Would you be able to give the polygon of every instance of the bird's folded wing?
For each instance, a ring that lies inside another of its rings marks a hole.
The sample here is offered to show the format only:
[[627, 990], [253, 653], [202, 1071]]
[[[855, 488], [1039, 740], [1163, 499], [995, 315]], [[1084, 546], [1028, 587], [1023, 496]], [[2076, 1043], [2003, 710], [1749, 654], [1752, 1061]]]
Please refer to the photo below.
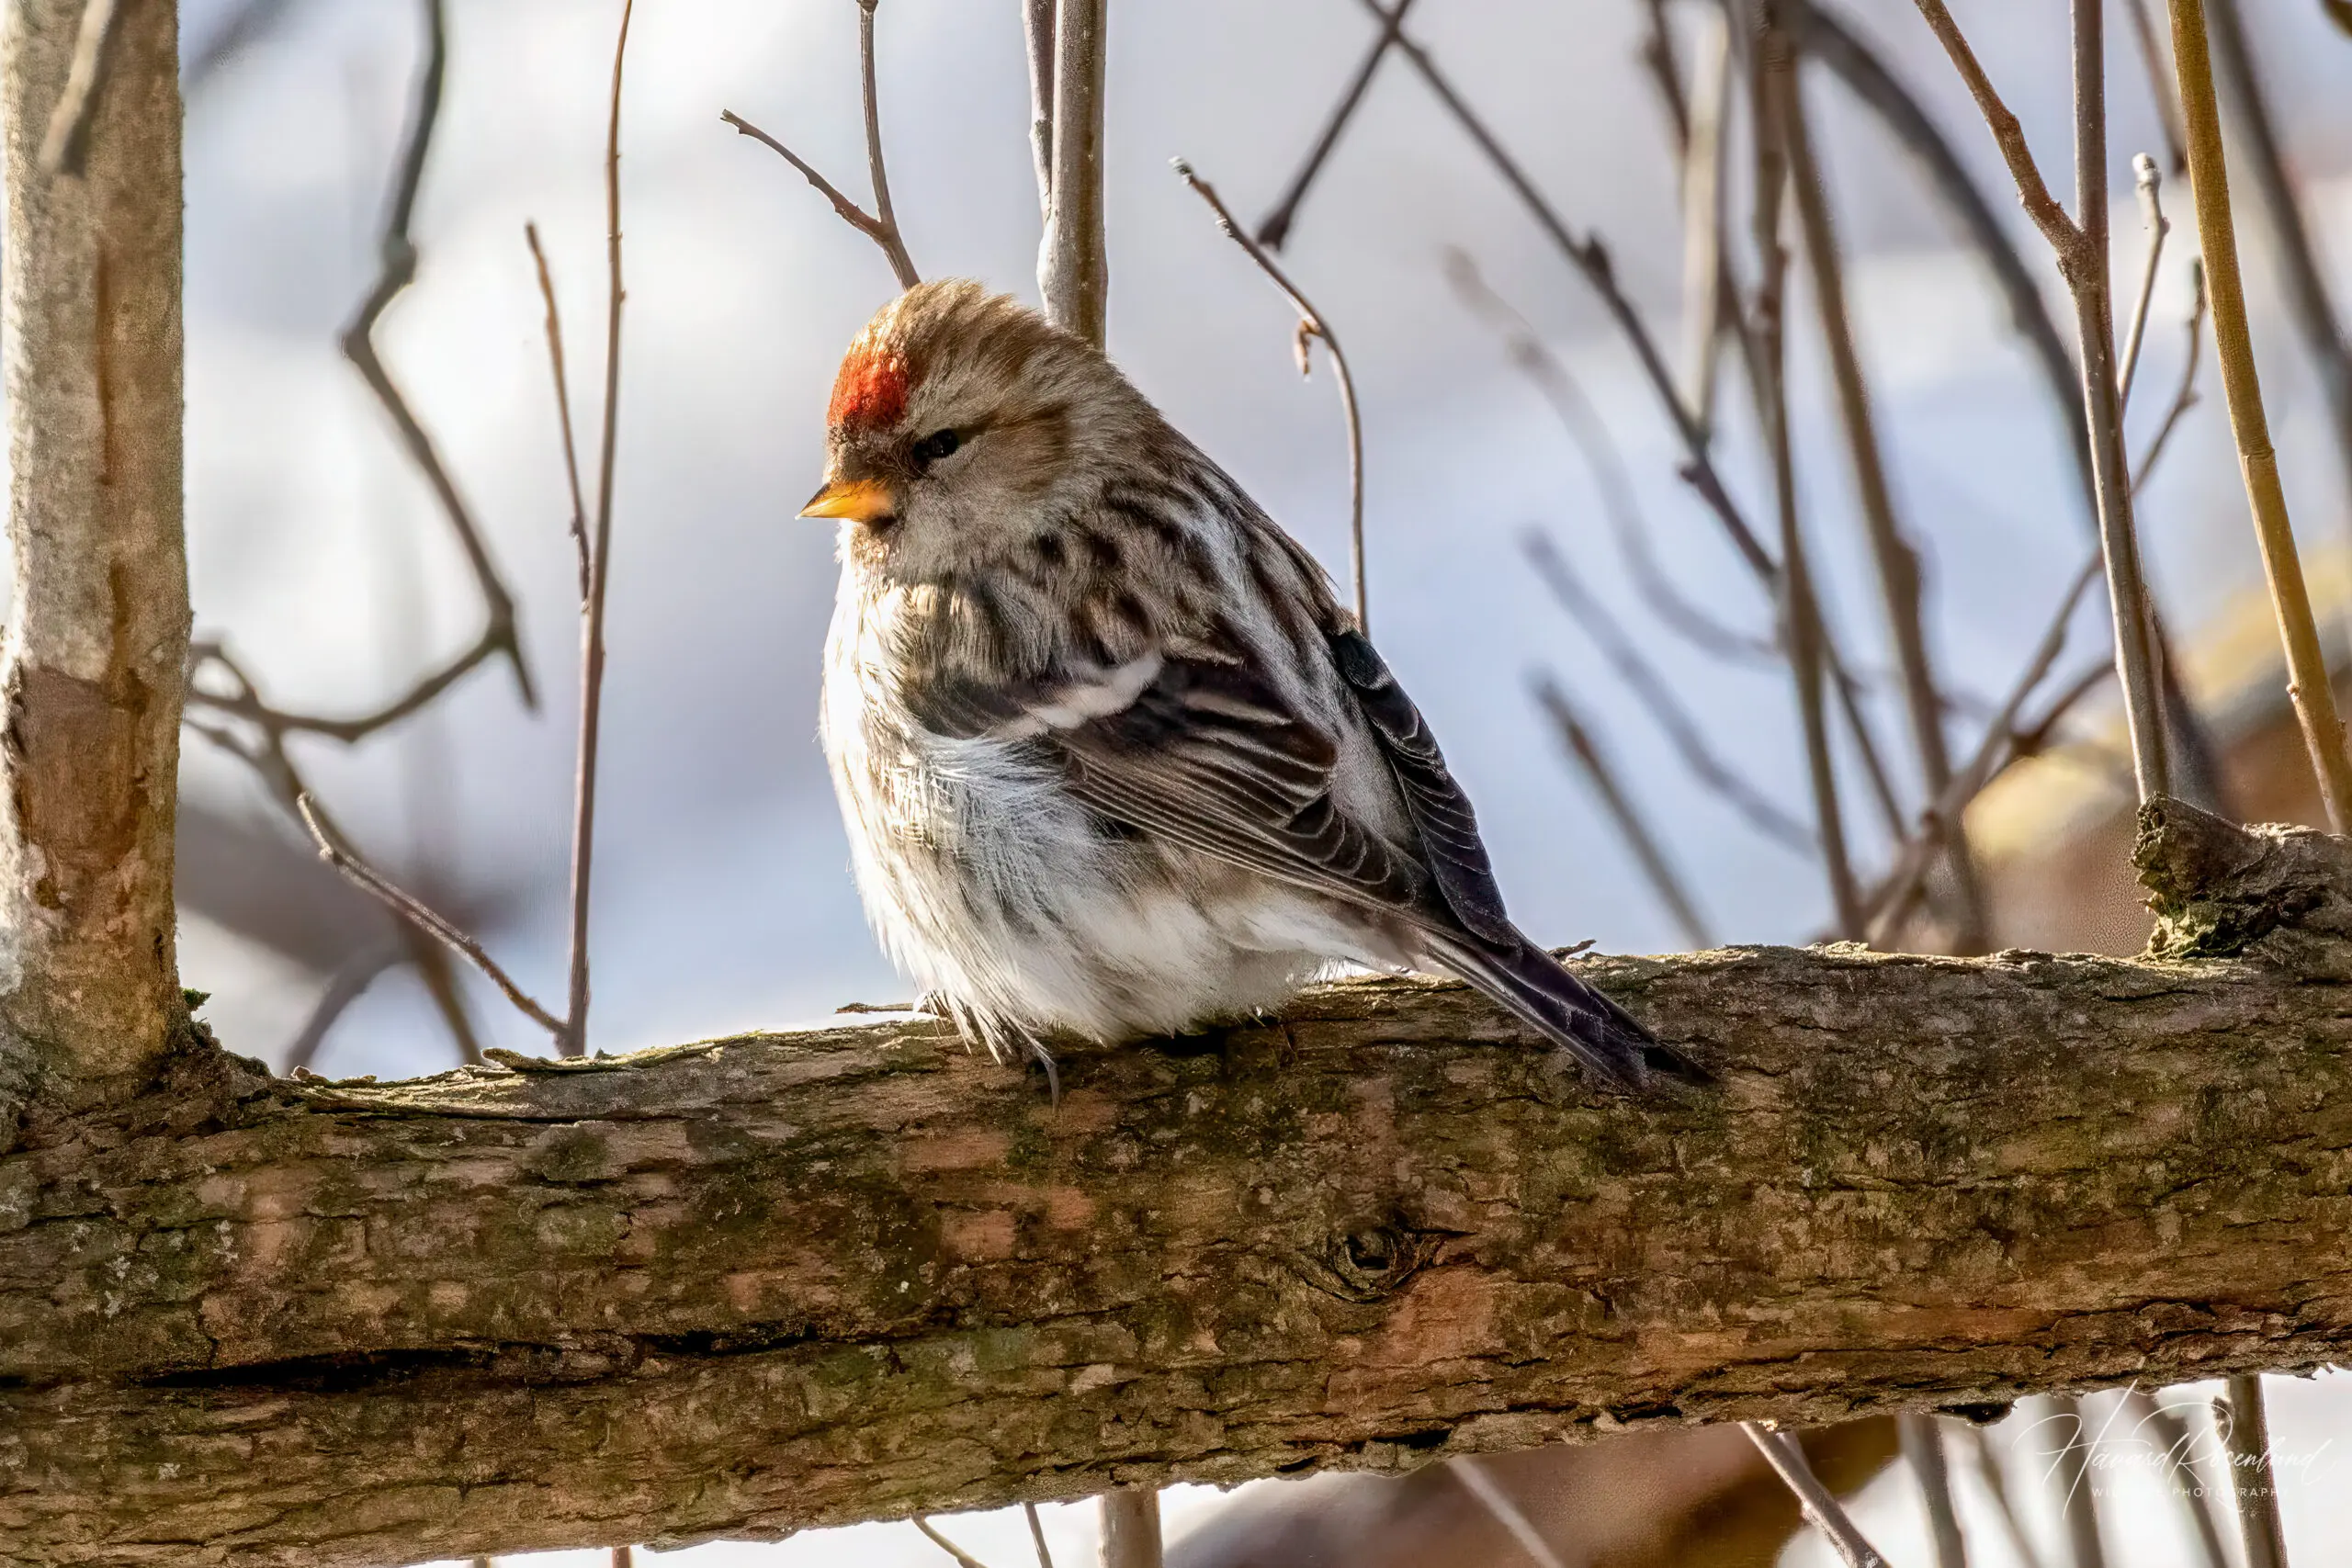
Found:
[[1385, 753], [1418, 834], [1422, 857], [1448, 907], [1469, 931], [1490, 941], [1516, 945], [1524, 939], [1509, 919], [1469, 799], [1453, 778], [1422, 715], [1366, 637], [1351, 627], [1333, 634], [1329, 644], [1336, 666]]
[[938, 732], [1035, 742], [1060, 761], [1074, 795], [1094, 809], [1136, 829], [1320, 893], [1442, 928], [1453, 924], [1418, 860], [1338, 809], [1332, 791], [1340, 749], [1329, 729], [1306, 716], [1269, 674], [1243, 656], [1205, 651], [1189, 656], [1156, 652], [1115, 669], [989, 687], [957, 686], [938, 691], [922, 716]]

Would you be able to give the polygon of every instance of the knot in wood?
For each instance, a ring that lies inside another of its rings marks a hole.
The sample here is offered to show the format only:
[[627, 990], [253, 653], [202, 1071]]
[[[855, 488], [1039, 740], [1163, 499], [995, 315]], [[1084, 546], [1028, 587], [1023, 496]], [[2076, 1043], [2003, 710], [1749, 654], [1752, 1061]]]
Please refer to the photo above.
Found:
[[1295, 1255], [1291, 1260], [1295, 1271], [1311, 1287], [1355, 1304], [1374, 1304], [1392, 1297], [1431, 1258], [1442, 1238], [1438, 1233], [1418, 1231], [1397, 1221], [1361, 1224], [1332, 1238], [1318, 1253]]

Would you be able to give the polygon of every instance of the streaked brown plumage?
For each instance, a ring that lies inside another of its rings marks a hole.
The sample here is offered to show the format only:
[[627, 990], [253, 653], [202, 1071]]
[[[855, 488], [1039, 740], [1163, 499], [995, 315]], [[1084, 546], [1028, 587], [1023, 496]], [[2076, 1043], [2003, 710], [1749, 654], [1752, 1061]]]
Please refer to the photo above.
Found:
[[1417, 710], [1342, 608], [1317, 563], [1092, 348], [969, 281], [920, 285], [886, 307], [850, 346], [829, 409], [828, 477], [808, 513], [841, 519], [842, 581], [826, 657], [822, 728], [865, 905], [890, 955], [997, 1053], [1035, 1052], [1060, 1030], [1102, 1039], [1183, 1031], [1277, 1004], [1317, 975], [1346, 963], [1442, 972], [1467, 980], [1621, 1087], [1641, 1083], [1663, 1055], [1635, 1021], [1533, 945], [1508, 919], [1470, 809]]

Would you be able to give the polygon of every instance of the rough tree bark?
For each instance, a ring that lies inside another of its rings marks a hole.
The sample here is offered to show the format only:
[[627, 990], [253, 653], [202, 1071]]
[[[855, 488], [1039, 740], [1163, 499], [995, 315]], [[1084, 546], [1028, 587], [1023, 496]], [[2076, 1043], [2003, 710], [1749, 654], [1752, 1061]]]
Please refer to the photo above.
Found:
[[1589, 967], [1716, 1077], [1711, 1088], [1639, 1102], [1604, 1097], [1460, 987], [1385, 978], [1320, 987], [1274, 1021], [1182, 1043], [1066, 1053], [1063, 1100], [962, 1051], [937, 1023], [890, 1021], [559, 1065], [521, 1060], [387, 1086], [285, 1081], [198, 1043], [133, 1103], [35, 1117], [0, 1171], [0, 1537], [25, 1563], [359, 1564], [622, 1540], [686, 1541], [1192, 1478], [1225, 1482], [1336, 1466], [1389, 1468], [1662, 1422], [1768, 1416], [1801, 1425], [1905, 1407], [1990, 1408], [2027, 1392], [2313, 1367], [2352, 1353], [2352, 1257], [2321, 1244], [2352, 1220], [2352, 855], [2322, 834], [2234, 829], [2166, 802], [2143, 860], [2171, 919], [2143, 961], [2008, 953], [1976, 961], [1758, 948]]
[[[180, 125], [175, 6], [166, 0], [119, 0], [107, 32], [74, 72], [83, 0], [10, 0], [0, 33], [6, 130], [6, 347], [12, 477], [8, 528], [14, 557], [13, 602], [0, 670], [0, 1148], [6, 1145], [17, 1106], [31, 1089], [94, 1096], [144, 1078], [186, 1024], [175, 976], [171, 868], [178, 728], [189, 619], [181, 514]], [[80, 83], [96, 94], [78, 117]]]

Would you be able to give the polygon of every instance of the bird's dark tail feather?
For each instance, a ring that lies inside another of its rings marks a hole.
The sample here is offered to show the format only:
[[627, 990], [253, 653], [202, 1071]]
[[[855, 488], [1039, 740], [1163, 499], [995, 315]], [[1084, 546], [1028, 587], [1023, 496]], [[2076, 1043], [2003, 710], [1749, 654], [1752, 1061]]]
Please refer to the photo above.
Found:
[[1523, 940], [1515, 947], [1472, 942], [1447, 942], [1430, 954], [1438, 967], [1462, 979], [1567, 1050], [1604, 1084], [1628, 1092], [1647, 1089], [1658, 1074], [1688, 1079], [1702, 1077], [1691, 1064], [1657, 1042], [1646, 1028], [1606, 995], [1577, 978], [1560, 962], [1534, 943]]

